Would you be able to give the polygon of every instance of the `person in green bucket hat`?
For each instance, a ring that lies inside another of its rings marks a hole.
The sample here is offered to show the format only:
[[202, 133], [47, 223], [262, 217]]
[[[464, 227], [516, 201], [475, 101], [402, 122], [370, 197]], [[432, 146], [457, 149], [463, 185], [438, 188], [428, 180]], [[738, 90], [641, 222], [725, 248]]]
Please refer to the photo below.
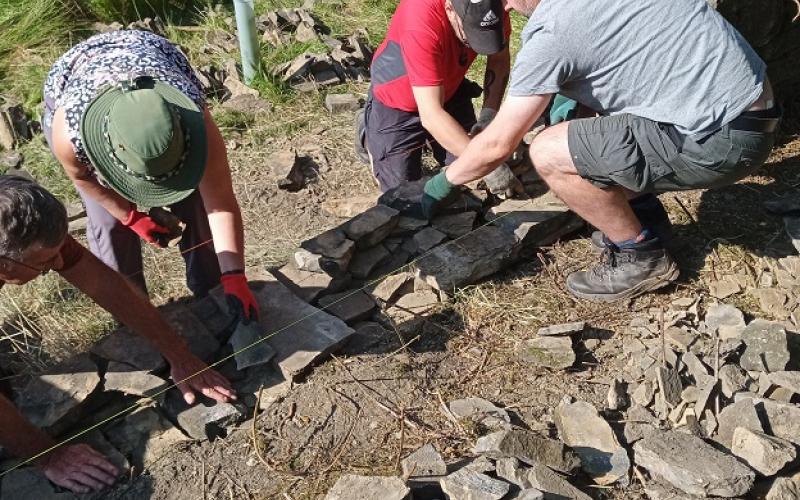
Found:
[[125, 30], [95, 35], [72, 48], [53, 64], [44, 87], [45, 109], [43, 127], [49, 146], [82, 197], [88, 216], [87, 238], [90, 250], [107, 265], [123, 274], [145, 291], [140, 239], [161, 247], [170, 231], [145, 211], [152, 207], [166, 207], [185, 224], [179, 246], [186, 264], [187, 287], [197, 296], [203, 296], [221, 281], [229, 306], [238, 321], [256, 320], [259, 310], [244, 273], [244, 239], [241, 213], [234, 194], [224, 141], [205, 104], [203, 87], [183, 54], [169, 41], [150, 32]]

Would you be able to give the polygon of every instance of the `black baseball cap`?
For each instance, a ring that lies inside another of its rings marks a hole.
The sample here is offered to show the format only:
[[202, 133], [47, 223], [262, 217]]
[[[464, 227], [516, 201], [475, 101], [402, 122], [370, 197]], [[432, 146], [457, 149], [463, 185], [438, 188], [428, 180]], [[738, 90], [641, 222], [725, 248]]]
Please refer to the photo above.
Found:
[[503, 20], [504, 12], [501, 0], [451, 0], [454, 9], [461, 19], [466, 40], [470, 47], [478, 53], [487, 55], [499, 52], [505, 47], [504, 24]]

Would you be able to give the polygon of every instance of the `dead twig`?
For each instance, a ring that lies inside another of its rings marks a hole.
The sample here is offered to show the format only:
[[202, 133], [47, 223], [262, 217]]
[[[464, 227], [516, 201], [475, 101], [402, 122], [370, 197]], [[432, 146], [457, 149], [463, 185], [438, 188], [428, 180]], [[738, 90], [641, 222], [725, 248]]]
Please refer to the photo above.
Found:
[[400, 425], [400, 439], [397, 457], [396, 456], [395, 469], [399, 475], [400, 472], [400, 464], [402, 457], [404, 444], [405, 432], [405, 427], [404, 423], [405, 415], [405, 408], [401, 406], [399, 423]]
[[445, 416], [459, 428], [462, 432], [466, 433], [466, 431], [461, 423], [457, 418], [450, 410], [445, 403], [442, 397], [440, 392], [437, 391], [433, 393], [436, 394], [440, 403], [441, 410]]
[[263, 391], [263, 384], [259, 389], [257, 397], [257, 401], [253, 411], [253, 415], [251, 429], [251, 436], [256, 456], [260, 462], [270, 470], [274, 470], [272, 467], [262, 455], [261, 453], [259, 441], [257, 433], [256, 424]]

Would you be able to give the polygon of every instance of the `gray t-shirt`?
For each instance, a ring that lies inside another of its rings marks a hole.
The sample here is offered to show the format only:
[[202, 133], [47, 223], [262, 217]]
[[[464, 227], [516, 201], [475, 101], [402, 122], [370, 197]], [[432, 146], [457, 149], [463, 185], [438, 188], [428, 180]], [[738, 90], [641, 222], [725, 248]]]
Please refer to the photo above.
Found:
[[512, 71], [509, 94], [513, 96], [560, 93], [604, 114], [628, 113], [660, 122], [672, 124], [683, 134], [708, 134], [734, 119], [760, 96], [766, 66], [740, 34], [704, 0], [542, 0], [521, 35], [523, 45], [518, 54]]

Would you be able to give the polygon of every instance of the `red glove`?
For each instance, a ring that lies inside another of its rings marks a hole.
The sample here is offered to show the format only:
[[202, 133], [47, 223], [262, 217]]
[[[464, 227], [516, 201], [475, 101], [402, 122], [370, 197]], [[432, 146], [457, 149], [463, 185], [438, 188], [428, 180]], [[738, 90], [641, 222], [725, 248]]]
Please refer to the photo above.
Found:
[[158, 234], [167, 234], [171, 233], [168, 229], [158, 224], [148, 215], [133, 208], [132, 208], [123, 224], [131, 229], [145, 241], [156, 246], [163, 246], [159, 241]]
[[237, 317], [238, 320], [246, 324], [253, 320], [258, 320], [259, 315], [257, 302], [248, 285], [247, 278], [243, 272], [234, 271], [223, 274], [220, 279], [228, 305], [230, 312]]

